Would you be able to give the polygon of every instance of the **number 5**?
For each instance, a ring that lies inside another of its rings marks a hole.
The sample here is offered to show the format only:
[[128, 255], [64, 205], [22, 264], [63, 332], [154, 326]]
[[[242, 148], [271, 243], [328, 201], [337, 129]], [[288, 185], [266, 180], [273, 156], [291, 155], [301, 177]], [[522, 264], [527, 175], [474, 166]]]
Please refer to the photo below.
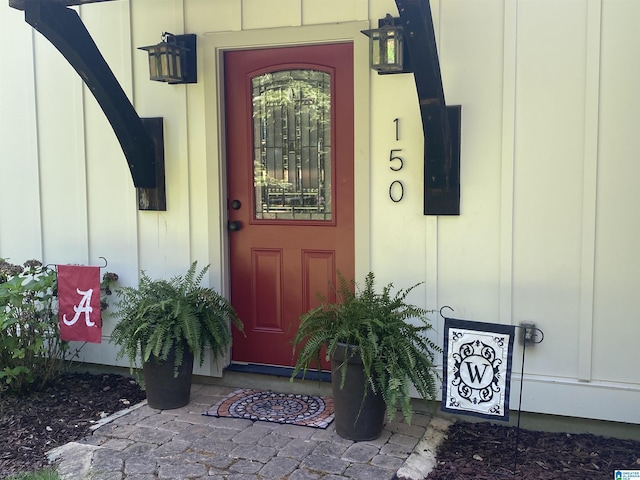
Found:
[[391, 162], [398, 161], [400, 162], [399, 166], [390, 165], [390, 169], [393, 171], [400, 171], [403, 167], [403, 159], [399, 156], [395, 155], [395, 152], [400, 152], [403, 150], [401, 149], [391, 149], [390, 152], [390, 156], [389, 161]]

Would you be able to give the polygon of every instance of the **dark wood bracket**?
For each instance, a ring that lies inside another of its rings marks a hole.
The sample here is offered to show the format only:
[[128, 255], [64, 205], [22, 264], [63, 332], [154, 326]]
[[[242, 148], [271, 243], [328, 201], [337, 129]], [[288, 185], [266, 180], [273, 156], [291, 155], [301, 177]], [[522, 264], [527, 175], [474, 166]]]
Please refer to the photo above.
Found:
[[155, 148], [155, 171], [154, 169], [156, 188], [137, 188], [138, 206], [138, 210], [143, 210], [166, 211], [165, 169], [163, 126], [163, 117], [155, 118], [141, 118], [142, 122], [153, 140]]
[[460, 215], [460, 152], [461, 106], [447, 107], [445, 102], [430, 5], [428, 0], [395, 0], [399, 13], [405, 41], [415, 79], [424, 133], [424, 215]]
[[48, 0], [9, 1], [11, 6], [25, 11], [25, 21], [44, 36], [54, 45], [77, 72], [95, 97], [110, 123], [126, 157], [135, 187], [148, 189], [156, 187], [156, 147], [152, 138], [78, 15], [74, 10], [66, 8], [65, 4], [75, 4], [84, 2], [52, 2]]

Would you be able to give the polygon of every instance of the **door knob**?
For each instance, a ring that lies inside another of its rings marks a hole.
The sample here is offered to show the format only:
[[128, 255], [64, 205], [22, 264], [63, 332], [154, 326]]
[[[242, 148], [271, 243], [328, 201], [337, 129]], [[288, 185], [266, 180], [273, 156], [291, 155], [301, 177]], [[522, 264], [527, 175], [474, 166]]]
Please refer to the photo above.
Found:
[[233, 231], [237, 231], [241, 229], [242, 227], [242, 223], [239, 221], [229, 221], [228, 224], [228, 230]]
[[237, 210], [241, 208], [241, 201], [237, 199], [233, 199], [231, 203], [231, 208], [235, 210]]

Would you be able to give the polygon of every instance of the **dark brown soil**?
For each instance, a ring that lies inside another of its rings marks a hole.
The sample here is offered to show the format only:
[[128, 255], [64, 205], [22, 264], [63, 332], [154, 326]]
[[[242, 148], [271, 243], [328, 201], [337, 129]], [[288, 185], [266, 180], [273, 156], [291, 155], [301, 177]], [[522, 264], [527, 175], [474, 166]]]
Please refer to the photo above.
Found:
[[437, 455], [438, 465], [427, 478], [431, 480], [486, 480], [500, 478], [547, 480], [591, 480], [602, 479], [613, 480], [615, 470], [640, 470], [640, 442], [605, 437], [587, 434], [549, 433], [521, 429], [519, 435], [516, 472], [514, 476], [516, 428], [486, 423], [472, 423], [458, 422], [449, 427], [448, 437], [441, 445]]
[[19, 397], [4, 395], [0, 395], [0, 479], [20, 471], [32, 471], [47, 465], [46, 451], [71, 441], [78, 440], [88, 435], [90, 426], [102, 417], [136, 404], [145, 399], [145, 394], [134, 380], [122, 376], [111, 374], [94, 375], [86, 373], [65, 374], [57, 383], [42, 391]]

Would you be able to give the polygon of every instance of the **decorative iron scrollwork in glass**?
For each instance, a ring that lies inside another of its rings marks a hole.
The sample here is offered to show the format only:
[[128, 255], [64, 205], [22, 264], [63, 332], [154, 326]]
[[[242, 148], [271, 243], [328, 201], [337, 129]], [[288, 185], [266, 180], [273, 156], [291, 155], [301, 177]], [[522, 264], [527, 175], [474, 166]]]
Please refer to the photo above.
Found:
[[289, 220], [332, 221], [331, 182], [331, 75], [322, 71], [297, 69], [267, 73], [252, 78], [253, 100], [254, 197], [255, 205], [255, 220]]

